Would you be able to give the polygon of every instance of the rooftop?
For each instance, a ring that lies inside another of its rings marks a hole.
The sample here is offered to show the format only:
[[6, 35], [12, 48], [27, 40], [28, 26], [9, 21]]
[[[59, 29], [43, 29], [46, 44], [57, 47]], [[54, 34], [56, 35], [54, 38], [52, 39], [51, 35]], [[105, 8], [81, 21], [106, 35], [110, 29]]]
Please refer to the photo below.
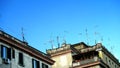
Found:
[[[35, 48], [30, 46], [29, 44], [28, 46], [28, 43], [20, 40], [12, 36], [1, 30], [0, 31], [0, 40], [4, 42], [9, 43], [16, 48], [17, 48], [27, 53], [33, 55], [31, 56], [36, 56], [36, 57], [49, 63], [53, 62], [52, 63], [52, 65], [54, 61], [50, 59], [50, 57], [46, 54], [44, 52], [40, 51]], [[14, 45], [17, 44], [19, 45]], [[46, 59], [47, 57], [47, 61]], [[12, 41], [12, 42], [11, 43], [11, 41]], [[14, 43], [13, 44], [13, 42], [14, 42]]]

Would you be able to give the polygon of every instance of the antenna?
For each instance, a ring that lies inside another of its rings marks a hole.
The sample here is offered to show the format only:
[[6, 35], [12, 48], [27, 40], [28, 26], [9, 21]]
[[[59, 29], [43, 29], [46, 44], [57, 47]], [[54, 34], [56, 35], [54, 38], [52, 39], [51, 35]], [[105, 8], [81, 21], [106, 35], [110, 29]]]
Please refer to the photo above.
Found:
[[95, 45], [97, 43], [96, 36], [97, 36], [97, 32], [95, 30], [94, 36], [95, 34]]
[[50, 37], [49, 43], [50, 43], [53, 50], [54, 46], [53, 48], [53, 41], [55, 41], [51, 39], [52, 37], [52, 33]]
[[110, 45], [110, 41], [111, 41], [109, 37], [108, 39], [108, 45]]
[[23, 27], [21, 28], [22, 32], [22, 39], [24, 43], [25, 39], [23, 31]]
[[64, 31], [63, 41], [66, 45], [65, 33], [69, 33], [66, 31]]
[[111, 52], [113, 53], [114, 46], [111, 46]]
[[25, 41], [23, 29], [23, 27], [21, 28], [22, 32], [22, 39], [24, 43]]
[[57, 36], [57, 40], [58, 48], [60, 47], [59, 38], [59, 36]]
[[114, 45], [113, 47], [110, 43], [111, 41], [109, 37], [108, 39], [108, 43], [109, 41], [108, 46], [110, 46], [110, 50], [112, 54], [114, 47]]
[[101, 44], [103, 41], [103, 36], [101, 36]]
[[66, 41], [64, 36], [63, 39], [63, 41], [66, 45]]
[[[95, 44], [99, 42], [100, 44], [103, 40], [103, 38], [100, 34], [100, 33], [95, 31], [94, 33], [95, 37]], [[98, 25], [97, 25], [93, 27], [95, 28], [94, 29], [98, 28]], [[97, 38], [100, 38], [98, 41]]]
[[87, 44], [89, 44], [88, 35], [88, 31], [86, 27], [85, 32], [86, 32]]
[[23, 28], [21, 28], [22, 32], [22, 39], [24, 44], [28, 44], [25, 39], [24, 35]]
[[53, 40], [50, 40], [49, 43], [51, 44], [52, 50], [53, 48]]

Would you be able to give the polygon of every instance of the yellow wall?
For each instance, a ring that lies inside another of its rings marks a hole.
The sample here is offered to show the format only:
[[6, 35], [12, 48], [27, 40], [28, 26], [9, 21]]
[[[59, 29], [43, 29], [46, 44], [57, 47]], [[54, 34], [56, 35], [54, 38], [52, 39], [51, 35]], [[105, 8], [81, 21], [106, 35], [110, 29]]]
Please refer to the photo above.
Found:
[[99, 56], [102, 60], [103, 58], [103, 52], [101, 51], [99, 51]]
[[[110, 68], [118, 68], [120, 67], [110, 58], [102, 51], [99, 51], [99, 56], [103, 61], [105, 63], [108, 65], [109, 65]], [[115, 66], [116, 66], [117, 67], [115, 67]]]
[[51, 58], [55, 61], [56, 61], [52, 67], [53, 68], [70, 68], [68, 67], [72, 65], [72, 57], [71, 53], [66, 53], [68, 54], [64, 54], [57, 56]]

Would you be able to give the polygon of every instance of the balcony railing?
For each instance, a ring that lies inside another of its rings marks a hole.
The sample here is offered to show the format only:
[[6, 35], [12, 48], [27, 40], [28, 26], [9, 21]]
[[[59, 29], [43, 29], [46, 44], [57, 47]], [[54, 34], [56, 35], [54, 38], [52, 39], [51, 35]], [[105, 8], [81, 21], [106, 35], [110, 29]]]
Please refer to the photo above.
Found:
[[91, 59], [82, 60], [77, 62], [73, 62], [72, 67], [81, 65], [86, 64], [92, 63], [99, 60], [99, 58], [97, 57], [95, 57]]

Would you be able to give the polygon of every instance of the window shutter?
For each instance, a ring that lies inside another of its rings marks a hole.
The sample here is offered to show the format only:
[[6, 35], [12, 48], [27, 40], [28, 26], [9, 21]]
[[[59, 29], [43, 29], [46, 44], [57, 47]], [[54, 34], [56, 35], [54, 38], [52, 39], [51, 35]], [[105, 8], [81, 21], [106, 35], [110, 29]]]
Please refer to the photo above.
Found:
[[11, 48], [7, 48], [7, 58], [11, 60]]
[[47, 64], [45, 68], [48, 68], [48, 66]]
[[40, 66], [39, 61], [36, 61], [36, 65], [37, 67], [35, 68], [40, 68]]
[[1, 56], [3, 59], [3, 45], [1, 45]]
[[16, 50], [12, 49], [12, 58], [15, 58], [15, 51]]
[[44, 64], [42, 62], [42, 68], [44, 68]]
[[24, 66], [23, 59], [23, 53], [19, 53], [19, 64], [23, 66]]
[[32, 68], [34, 68], [34, 59], [32, 59]]

